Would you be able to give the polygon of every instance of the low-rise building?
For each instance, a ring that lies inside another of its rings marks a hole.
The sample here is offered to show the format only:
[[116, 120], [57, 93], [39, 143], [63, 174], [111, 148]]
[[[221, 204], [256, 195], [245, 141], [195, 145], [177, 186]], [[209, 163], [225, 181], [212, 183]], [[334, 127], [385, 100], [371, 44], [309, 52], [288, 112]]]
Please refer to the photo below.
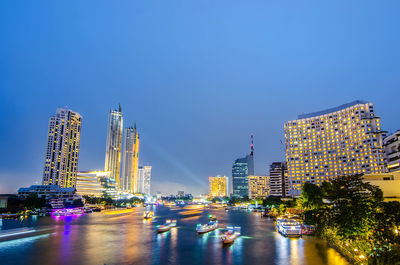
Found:
[[47, 200], [53, 199], [55, 198], [62, 199], [64, 203], [73, 203], [73, 201], [80, 198], [80, 196], [76, 195], [75, 192], [75, 188], [61, 188], [60, 186], [56, 185], [33, 185], [27, 188], [20, 188], [18, 191], [18, 195], [21, 197], [27, 197], [32, 194], [34, 194], [42, 198], [44, 197]]
[[399, 130], [394, 133], [384, 138], [383, 143], [383, 144], [385, 151], [385, 156], [388, 169], [389, 172], [392, 172], [400, 170], [400, 130]]
[[268, 197], [270, 193], [269, 182], [270, 177], [268, 176], [248, 176], [249, 194], [249, 198], [252, 199], [258, 198], [259, 199], [263, 199]]
[[376, 186], [377, 186], [382, 190], [385, 200], [395, 199], [400, 200], [400, 170], [394, 172], [375, 174], [367, 174], [363, 175], [364, 181]]

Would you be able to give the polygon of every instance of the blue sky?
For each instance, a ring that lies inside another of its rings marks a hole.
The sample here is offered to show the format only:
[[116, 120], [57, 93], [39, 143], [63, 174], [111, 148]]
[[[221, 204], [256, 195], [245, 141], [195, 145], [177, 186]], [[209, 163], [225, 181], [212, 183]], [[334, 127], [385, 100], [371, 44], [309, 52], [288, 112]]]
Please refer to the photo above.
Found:
[[181, 189], [195, 193], [207, 192], [207, 176], [219, 174], [230, 175], [233, 160], [246, 154], [249, 150], [250, 132], [255, 134], [255, 170], [257, 174], [266, 174], [270, 162], [284, 160], [284, 153], [280, 141], [284, 140], [283, 123], [302, 113], [317, 111], [359, 99], [372, 101], [382, 119], [383, 129], [393, 131], [400, 128], [398, 109], [398, 94], [400, 90], [400, 66], [399, 1], [246, 1], [226, 0], [178, 1], [174, 0], [118, 1], [1, 1], [0, 6], [0, 144], [0, 193], [13, 192], [19, 187], [41, 182], [43, 168], [48, 120], [58, 107], [67, 106], [83, 115], [83, 122], [79, 170], [103, 169], [104, 164], [107, 112], [121, 103], [126, 127], [136, 122], [141, 136], [140, 160], [145, 165], [153, 165], [153, 190], [176, 192]]

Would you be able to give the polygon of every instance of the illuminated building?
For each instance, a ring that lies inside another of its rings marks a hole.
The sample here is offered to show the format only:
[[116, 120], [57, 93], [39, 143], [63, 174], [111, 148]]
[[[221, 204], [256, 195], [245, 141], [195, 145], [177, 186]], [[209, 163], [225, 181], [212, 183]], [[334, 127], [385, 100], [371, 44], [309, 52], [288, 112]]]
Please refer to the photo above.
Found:
[[100, 171], [87, 171], [83, 172], [78, 172], [77, 175], [76, 193], [81, 196], [85, 195], [97, 197], [102, 197], [103, 195], [103, 191], [107, 190], [104, 184], [104, 180], [106, 177], [107, 179], [110, 174], [110, 172]]
[[138, 191], [136, 192], [145, 194], [150, 195], [151, 175], [151, 171], [152, 167], [150, 166], [140, 166], [138, 170], [138, 182], [137, 180]]
[[236, 159], [233, 165], [232, 170], [232, 183], [233, 195], [238, 196], [248, 196], [248, 175], [254, 175], [254, 154], [253, 135], [251, 135], [251, 143], [250, 154], [243, 158]]
[[383, 141], [385, 152], [385, 154], [387, 165], [389, 172], [397, 171], [400, 170], [400, 130], [399, 130], [394, 133], [386, 137]]
[[71, 187], [64, 188], [59, 186], [60, 185], [33, 185], [28, 188], [20, 188], [18, 191], [18, 195], [25, 198], [32, 194], [36, 195], [39, 197], [47, 199], [45, 200], [56, 199], [62, 199], [64, 203], [71, 203], [75, 200], [80, 198], [80, 196], [76, 195], [75, 192], [75, 188]]
[[125, 128], [124, 141], [124, 153], [123, 157], [122, 178], [122, 184], [121, 189], [133, 193], [139, 192], [138, 187], [138, 179], [139, 147], [139, 136], [137, 132], [136, 123], [134, 127], [129, 127]]
[[106, 149], [105, 163], [105, 167], [104, 171], [110, 172], [110, 178], [116, 182], [117, 187], [122, 189], [122, 182], [120, 178], [121, 151], [122, 143], [122, 133], [123, 123], [122, 110], [120, 104], [118, 110], [110, 110], [108, 118], [107, 138]]
[[291, 189], [290, 193], [294, 196], [300, 195], [303, 183], [310, 182], [319, 185], [323, 182], [339, 176], [352, 175], [362, 173], [381, 173], [385, 172], [384, 152], [382, 146], [382, 134], [380, 122], [380, 118], [375, 116], [373, 104], [368, 102], [360, 101], [356, 101], [327, 110], [299, 116], [297, 120], [285, 122], [286, 158]]
[[388, 201], [389, 200], [399, 200], [400, 198], [400, 169], [399, 171], [395, 171], [387, 173], [369, 174], [367, 174], [363, 175], [363, 180], [364, 182], [368, 182], [373, 185], [378, 187], [382, 190], [384, 199]]
[[228, 196], [228, 188], [227, 190], [228, 182], [228, 177], [219, 175], [218, 175], [214, 177], [209, 177], [209, 195], [211, 198], [218, 197], [224, 197]]
[[248, 193], [248, 195], [250, 199], [259, 198], [266, 198], [268, 197], [270, 193], [269, 184], [269, 176], [248, 176], [249, 195]]
[[63, 188], [75, 187], [76, 183], [76, 177], [80, 146], [80, 139], [82, 118], [80, 114], [69, 109], [59, 108], [54, 116], [50, 118], [46, 153], [43, 180], [43, 185], [58, 185]]
[[270, 194], [271, 196], [275, 196], [286, 197], [288, 192], [290, 188], [289, 183], [289, 178], [288, 178], [286, 162], [275, 162], [270, 165], [270, 171], [269, 169], [270, 175], [269, 185], [270, 189]]

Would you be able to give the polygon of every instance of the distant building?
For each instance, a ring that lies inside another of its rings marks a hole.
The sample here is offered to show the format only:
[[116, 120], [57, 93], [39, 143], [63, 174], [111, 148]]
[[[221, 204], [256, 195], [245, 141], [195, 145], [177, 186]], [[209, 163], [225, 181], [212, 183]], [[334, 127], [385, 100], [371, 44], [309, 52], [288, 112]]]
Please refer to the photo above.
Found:
[[289, 181], [286, 164], [285, 162], [275, 162], [270, 165], [269, 176], [270, 174], [269, 184], [270, 190], [270, 194], [271, 196], [275, 196], [286, 197], [290, 188]]
[[177, 193], [177, 197], [184, 197], [185, 195], [184, 191], [178, 191]]
[[258, 198], [261, 199], [266, 198], [268, 197], [270, 193], [269, 182], [269, 176], [248, 176], [249, 194], [249, 198], [252, 199]]
[[400, 200], [400, 169], [399, 171], [395, 171], [387, 173], [371, 174], [367, 174], [363, 175], [364, 181], [376, 186], [377, 186], [382, 190], [385, 200], [389, 200], [393, 199]]
[[150, 195], [151, 181], [151, 171], [152, 167], [150, 166], [140, 166], [138, 170], [138, 179], [137, 184], [138, 188], [138, 192], [141, 193], [145, 194]]
[[106, 191], [106, 187], [104, 184], [105, 180], [103, 179], [108, 178], [110, 172], [100, 171], [85, 171], [83, 172], [79, 172], [77, 173], [77, 177], [76, 194], [83, 196], [84, 195], [97, 197], [101, 197], [103, 196], [103, 192]]
[[302, 186], [306, 181], [319, 185], [324, 181], [328, 181], [338, 176], [354, 175], [355, 174], [384, 173], [386, 169], [384, 158], [384, 152], [382, 144], [382, 131], [379, 117], [375, 115], [373, 104], [365, 101], [356, 101], [334, 108], [314, 113], [299, 115], [297, 120], [285, 122], [286, 158], [291, 188], [291, 195], [300, 196]]
[[392, 172], [400, 170], [400, 130], [399, 130], [383, 139], [383, 143], [385, 151], [385, 156], [389, 172]]
[[22, 197], [27, 197], [31, 194], [35, 194], [39, 197], [43, 197], [47, 200], [54, 199], [62, 199], [64, 203], [71, 203], [76, 199], [80, 198], [79, 196], [75, 195], [75, 188], [63, 188], [57, 185], [33, 185], [28, 188], [20, 188], [18, 191], [18, 195]]
[[225, 197], [229, 195], [228, 192], [228, 185], [229, 181], [228, 177], [219, 175], [218, 175], [214, 177], [209, 177], [209, 195], [211, 198], [218, 197]]
[[248, 175], [254, 175], [254, 152], [253, 139], [253, 135], [251, 135], [251, 141], [250, 154], [243, 158], [236, 159], [233, 165], [232, 170], [232, 183], [233, 195], [238, 196], [248, 196]]
[[118, 110], [110, 110], [108, 118], [107, 137], [106, 150], [105, 163], [105, 167], [104, 171], [110, 172], [110, 178], [115, 181], [118, 188], [122, 189], [122, 181], [120, 177], [121, 158], [122, 140], [122, 133], [123, 123], [122, 110], [120, 104]]
[[80, 146], [80, 139], [82, 118], [80, 114], [69, 109], [59, 108], [54, 116], [51, 117], [49, 121], [49, 127], [43, 179], [43, 185], [58, 185], [65, 188], [69, 187], [74, 188], [76, 184], [76, 174], [78, 166], [78, 162]]
[[124, 148], [122, 178], [122, 189], [129, 192], [134, 193], [139, 192], [140, 188], [138, 186], [138, 175], [139, 153], [139, 136], [136, 127], [136, 123], [134, 127], [129, 127], [125, 128], [124, 143]]

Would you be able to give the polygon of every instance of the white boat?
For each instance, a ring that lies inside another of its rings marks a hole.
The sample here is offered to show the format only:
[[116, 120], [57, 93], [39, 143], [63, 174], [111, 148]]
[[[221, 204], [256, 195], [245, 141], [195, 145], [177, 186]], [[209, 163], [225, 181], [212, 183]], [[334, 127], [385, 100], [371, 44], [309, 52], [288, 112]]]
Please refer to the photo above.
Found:
[[302, 234], [302, 226], [301, 222], [297, 219], [285, 218], [278, 218], [276, 224], [276, 225], [278, 232], [285, 236], [290, 237], [300, 237]]
[[196, 230], [199, 234], [204, 233], [206, 233], [215, 230], [218, 226], [218, 221], [211, 221], [207, 224], [203, 224], [205, 225], [199, 224], [197, 225]]
[[156, 226], [157, 230], [157, 232], [161, 233], [164, 232], [169, 231], [171, 228], [176, 227], [176, 220], [167, 220], [165, 224]]
[[145, 211], [143, 215], [143, 216], [145, 219], [149, 219], [153, 217], [154, 215], [155, 214], [151, 211]]
[[239, 227], [227, 227], [227, 231], [221, 236], [221, 240], [223, 244], [230, 244], [234, 243], [235, 239], [240, 236], [240, 232], [241, 228]]

